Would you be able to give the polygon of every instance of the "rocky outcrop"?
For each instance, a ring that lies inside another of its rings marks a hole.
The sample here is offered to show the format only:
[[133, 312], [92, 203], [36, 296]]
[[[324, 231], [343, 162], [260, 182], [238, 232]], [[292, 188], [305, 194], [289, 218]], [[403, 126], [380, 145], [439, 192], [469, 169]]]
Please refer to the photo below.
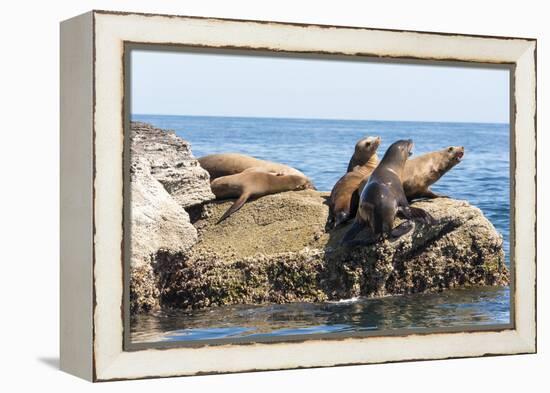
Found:
[[131, 168], [131, 265], [130, 298], [132, 312], [148, 311], [162, 306], [186, 309], [228, 304], [335, 300], [363, 296], [370, 297], [436, 291], [464, 286], [504, 285], [508, 284], [508, 271], [504, 262], [502, 238], [480, 210], [464, 201], [441, 199], [414, 203], [431, 213], [438, 223], [428, 226], [418, 223], [413, 231], [393, 243], [383, 241], [369, 247], [341, 248], [338, 243], [350, 225], [329, 232], [325, 231], [328, 213], [328, 194], [311, 190], [281, 193], [249, 201], [240, 210], [218, 225], [217, 221], [234, 201], [215, 201], [210, 189], [208, 173], [202, 169], [192, 155], [188, 143], [175, 135], [142, 123], [132, 123]]
[[132, 258], [131, 262], [132, 266], [138, 266], [147, 262], [153, 254], [160, 249], [165, 249], [180, 252], [186, 251], [197, 242], [197, 232], [195, 228], [190, 222], [189, 215], [168, 193], [161, 184], [153, 178], [147, 163], [143, 160], [136, 160], [131, 167], [131, 197], [132, 203], [131, 210]]
[[132, 270], [131, 291], [131, 300], [134, 309], [140, 309], [149, 310], [157, 307], [159, 295], [156, 282], [151, 267], [152, 256], [159, 250], [164, 249], [174, 252], [185, 252], [197, 242], [197, 231], [190, 222], [189, 215], [168, 193], [161, 184], [151, 174], [148, 162], [142, 159], [136, 159], [131, 166], [131, 260], [130, 266]]
[[208, 173], [202, 168], [192, 154], [188, 142], [180, 138], [173, 132], [156, 128], [146, 123], [131, 122], [131, 152], [132, 162], [138, 157], [149, 162], [151, 175], [160, 182], [175, 201], [185, 208], [196, 205], [215, 198], [210, 189]]
[[161, 303], [166, 306], [181, 308], [193, 308], [240, 303], [251, 303], [337, 300], [359, 296], [370, 297], [436, 291], [464, 286], [507, 285], [508, 279], [501, 237], [480, 210], [463, 201], [440, 199], [414, 203], [430, 212], [438, 222], [434, 225], [416, 224], [414, 231], [393, 243], [385, 241], [369, 247], [343, 248], [337, 244], [350, 225], [328, 233], [324, 230], [328, 213], [327, 194], [309, 190], [271, 195], [247, 203], [241, 210], [219, 225], [214, 224], [232, 202], [214, 202], [206, 205], [204, 216], [194, 223], [199, 232], [199, 241], [188, 253], [175, 253], [164, 250], [157, 253], [153, 269], [158, 278]]
[[198, 237], [196, 229], [190, 222], [189, 216], [184, 208], [213, 199], [210, 189], [208, 175], [198, 164], [192, 155], [187, 143], [173, 134], [165, 132], [143, 123], [132, 123], [132, 142], [130, 176], [131, 182], [131, 259], [130, 302], [132, 311], [146, 311], [157, 308], [159, 304], [158, 278], [152, 270], [151, 263], [155, 254], [160, 250], [169, 250], [175, 253], [184, 253], [196, 243]]

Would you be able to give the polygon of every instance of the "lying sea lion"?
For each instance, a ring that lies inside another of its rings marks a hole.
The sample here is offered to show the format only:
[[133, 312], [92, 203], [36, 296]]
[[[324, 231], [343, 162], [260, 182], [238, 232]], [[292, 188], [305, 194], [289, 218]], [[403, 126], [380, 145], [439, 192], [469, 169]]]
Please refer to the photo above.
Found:
[[242, 172], [247, 169], [252, 168], [261, 168], [274, 173], [281, 173], [285, 175], [294, 175], [306, 177], [303, 173], [298, 170], [287, 165], [277, 163], [258, 159], [254, 157], [236, 153], [223, 153], [204, 156], [198, 159], [201, 166], [203, 168], [210, 174], [211, 181], [219, 177], [237, 174]]
[[[435, 194], [429, 187], [437, 181], [446, 173], [461, 161], [464, 155], [464, 146], [450, 146], [444, 149], [424, 154], [410, 160], [406, 162], [402, 178], [403, 189], [409, 201], [419, 198], [432, 198], [445, 197], [447, 196]], [[368, 181], [363, 180], [358, 188], [359, 195]]]
[[445, 197], [447, 196], [435, 194], [429, 187], [437, 181], [446, 173], [461, 161], [464, 155], [464, 146], [449, 146], [447, 148], [421, 155], [413, 159], [407, 161], [403, 175], [402, 181], [404, 190], [408, 200], [419, 198], [432, 198]]
[[370, 140], [367, 148], [362, 150], [363, 155], [361, 161], [365, 162], [364, 164], [355, 166], [352, 171], [348, 172], [337, 181], [331, 192], [329, 202], [330, 212], [329, 221], [335, 228], [353, 217], [357, 210], [357, 205], [359, 197], [357, 190], [362, 181], [370, 176], [378, 164], [378, 158], [376, 151], [379, 146], [381, 141], [381, 137], [375, 137]]
[[258, 197], [293, 190], [315, 189], [309, 179], [303, 176], [291, 175], [287, 175], [280, 173], [273, 173], [261, 168], [250, 168], [240, 173], [216, 178], [211, 183], [211, 189], [217, 199], [238, 198], [234, 203], [222, 216], [218, 221], [218, 224], [242, 207], [247, 200], [252, 197]]
[[376, 143], [379, 145], [380, 142], [379, 137], [365, 137], [358, 141], [355, 146], [354, 152], [348, 164], [347, 172], [351, 172], [357, 165], [362, 166], [366, 164], [369, 160], [372, 154], [370, 152], [372, 148], [372, 144]]
[[[405, 195], [401, 181], [406, 161], [412, 153], [413, 140], [401, 140], [394, 143], [389, 147], [380, 163], [371, 175], [361, 194], [357, 213], [353, 224], [344, 236], [341, 242], [344, 245], [368, 245], [374, 243], [382, 236], [388, 236], [390, 240], [394, 240], [411, 231], [414, 226], [411, 220], [418, 220], [429, 223], [433, 220], [428, 213], [421, 209], [410, 206]], [[369, 230], [370, 234], [366, 241], [353, 241], [356, 235], [366, 226]], [[392, 227], [398, 213], [408, 219], [395, 228]]]

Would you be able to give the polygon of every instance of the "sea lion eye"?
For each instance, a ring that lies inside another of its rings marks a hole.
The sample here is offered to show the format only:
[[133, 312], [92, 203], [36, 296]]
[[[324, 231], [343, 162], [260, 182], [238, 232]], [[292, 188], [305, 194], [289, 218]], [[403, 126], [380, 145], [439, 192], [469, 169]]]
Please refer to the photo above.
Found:
[[448, 150], [448, 152], [451, 152], [455, 149], [453, 147], [449, 147]]

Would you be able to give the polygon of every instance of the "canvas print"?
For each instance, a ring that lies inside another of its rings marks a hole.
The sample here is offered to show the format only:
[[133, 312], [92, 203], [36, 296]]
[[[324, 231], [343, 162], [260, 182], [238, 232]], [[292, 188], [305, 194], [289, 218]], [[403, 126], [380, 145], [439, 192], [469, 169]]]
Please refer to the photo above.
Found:
[[139, 345], [185, 345], [190, 343], [245, 342], [490, 329], [510, 327], [513, 308], [510, 298], [513, 262], [510, 257], [510, 134], [510, 69], [497, 66], [418, 62], [385, 62], [364, 58], [275, 55], [262, 53], [153, 48], [134, 48], [126, 53], [128, 71], [125, 77], [127, 178], [125, 214], [128, 343]]

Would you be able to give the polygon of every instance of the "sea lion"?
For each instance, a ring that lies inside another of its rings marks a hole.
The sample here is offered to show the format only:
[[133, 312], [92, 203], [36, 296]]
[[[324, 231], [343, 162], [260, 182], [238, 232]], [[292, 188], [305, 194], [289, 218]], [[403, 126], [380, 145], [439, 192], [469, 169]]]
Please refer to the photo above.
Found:
[[[446, 173], [461, 161], [464, 155], [464, 146], [449, 146], [449, 147], [436, 151], [424, 154], [407, 161], [403, 172], [402, 181], [404, 191], [409, 201], [419, 198], [429, 198], [448, 197], [434, 193], [429, 187], [437, 181]], [[363, 180], [358, 187], [358, 193], [360, 194], [368, 180]]]
[[226, 211], [218, 221], [218, 224], [242, 207], [247, 200], [252, 197], [259, 197], [286, 191], [295, 190], [313, 189], [314, 188], [310, 180], [303, 176], [291, 175], [287, 175], [280, 173], [272, 173], [265, 169], [259, 168], [250, 168], [240, 173], [216, 178], [211, 183], [211, 189], [217, 199], [237, 198], [233, 205]]
[[413, 159], [407, 161], [403, 174], [402, 182], [405, 193], [409, 201], [418, 198], [430, 198], [447, 197], [444, 195], [440, 195], [433, 192], [429, 187], [437, 181], [446, 173], [461, 161], [464, 155], [465, 150], [463, 146], [449, 146], [447, 148], [421, 155]]
[[[429, 224], [433, 218], [423, 209], [411, 207], [408, 202], [402, 186], [401, 179], [406, 161], [412, 153], [413, 141], [409, 140], [400, 140], [394, 143], [389, 147], [381, 161], [370, 177], [360, 196], [358, 211], [353, 224], [340, 242], [344, 245], [368, 245], [374, 243], [382, 236], [388, 236], [390, 240], [394, 240], [411, 231], [414, 226], [411, 220], [418, 220]], [[364, 227], [368, 227], [370, 234], [366, 241], [352, 241]], [[408, 220], [393, 228], [394, 221], [398, 213]]]
[[378, 158], [376, 151], [379, 146], [381, 141], [381, 137], [365, 138], [370, 139], [368, 145], [362, 144], [367, 147], [361, 150], [363, 154], [360, 159], [365, 164], [355, 166], [352, 171], [348, 172], [337, 181], [331, 192], [329, 202], [330, 212], [329, 219], [329, 223], [336, 227], [354, 217], [357, 210], [357, 205], [359, 198], [357, 191], [359, 184], [370, 176], [378, 164]]
[[254, 157], [236, 153], [223, 153], [219, 154], [214, 154], [201, 157], [198, 160], [202, 168], [206, 170], [210, 175], [211, 181], [219, 177], [238, 174], [249, 168], [261, 168], [274, 173], [280, 173], [286, 175], [294, 175], [306, 177], [303, 173], [296, 169], [286, 165], [264, 160], [261, 160]]
[[348, 164], [347, 172], [351, 172], [357, 165], [362, 166], [366, 164], [369, 160], [372, 154], [370, 153], [373, 143], [380, 143], [380, 140], [376, 141], [378, 137], [366, 137], [361, 139], [356, 143], [355, 147], [354, 152]]

